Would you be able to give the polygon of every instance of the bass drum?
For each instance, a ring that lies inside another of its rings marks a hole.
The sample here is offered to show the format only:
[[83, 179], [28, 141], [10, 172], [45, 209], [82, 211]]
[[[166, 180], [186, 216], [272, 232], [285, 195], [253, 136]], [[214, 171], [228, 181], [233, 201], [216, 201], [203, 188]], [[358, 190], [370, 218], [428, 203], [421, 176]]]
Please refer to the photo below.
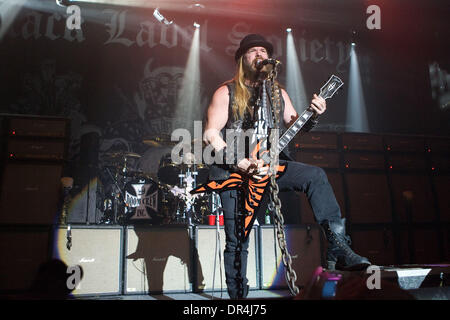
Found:
[[163, 205], [164, 196], [162, 190], [156, 182], [148, 178], [143, 179], [136, 179], [129, 182], [125, 185], [124, 198], [124, 215], [122, 223], [125, 224], [133, 224], [146, 223], [154, 225], [158, 225], [168, 223], [170, 219], [167, 216], [166, 210], [163, 210]]

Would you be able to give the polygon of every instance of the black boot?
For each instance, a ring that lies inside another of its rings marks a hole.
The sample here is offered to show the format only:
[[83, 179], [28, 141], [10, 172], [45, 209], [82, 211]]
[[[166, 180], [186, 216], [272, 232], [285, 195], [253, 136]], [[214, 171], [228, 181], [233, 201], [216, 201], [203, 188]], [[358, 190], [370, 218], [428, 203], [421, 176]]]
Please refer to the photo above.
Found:
[[345, 234], [345, 219], [341, 219], [340, 221], [332, 221], [324, 220], [321, 225], [324, 229], [328, 241], [327, 260], [329, 270], [361, 270], [366, 268], [371, 264], [367, 258], [357, 255], [350, 247], [351, 242], [350, 237]]

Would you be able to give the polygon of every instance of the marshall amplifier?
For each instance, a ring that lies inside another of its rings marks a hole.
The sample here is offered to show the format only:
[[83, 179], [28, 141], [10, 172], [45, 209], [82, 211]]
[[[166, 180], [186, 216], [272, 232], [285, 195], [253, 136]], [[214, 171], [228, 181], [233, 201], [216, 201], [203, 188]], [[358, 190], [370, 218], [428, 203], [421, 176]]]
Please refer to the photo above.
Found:
[[29, 224], [31, 225], [42, 224], [42, 225], [55, 223], [59, 213], [59, 204], [61, 192], [61, 183], [60, 181], [63, 170], [63, 165], [59, 163], [17, 162], [8, 162], [4, 168], [1, 180], [0, 191], [0, 224]]
[[323, 168], [338, 169], [340, 165], [339, 157], [339, 153], [335, 152], [316, 152], [296, 151], [296, 160], [299, 162], [317, 166]]
[[[324, 232], [318, 224], [309, 224], [305, 225], [293, 225], [285, 226], [286, 239], [288, 251], [291, 256], [292, 262], [292, 267], [296, 273], [297, 277], [296, 285], [300, 287], [306, 285], [314, 271], [319, 266], [324, 265], [325, 259], [325, 239]], [[286, 288], [287, 284], [285, 278], [285, 269], [280, 248], [278, 244], [276, 233], [273, 226], [264, 225], [260, 226], [261, 260], [261, 285], [262, 289], [267, 289]]]
[[295, 145], [297, 149], [326, 149], [337, 150], [337, 133], [319, 132], [309, 132], [299, 135], [301, 136], [296, 137], [295, 141]]
[[124, 268], [124, 290], [125, 294], [133, 294], [171, 292], [191, 292], [193, 275], [192, 268], [192, 253], [191, 242], [192, 232], [191, 228], [185, 225], [169, 225], [167, 226], [130, 226], [126, 228], [126, 239]]
[[386, 150], [393, 152], [425, 152], [425, 141], [424, 137], [412, 136], [393, 135], [389, 135], [384, 137]]
[[369, 153], [345, 153], [344, 156], [344, 167], [347, 169], [353, 169], [374, 170], [384, 170], [385, 166], [385, 162], [383, 154]]
[[28, 139], [10, 138], [8, 142], [7, 155], [9, 160], [64, 160], [65, 156], [65, 141], [59, 139], [55, 140], [36, 140]]
[[342, 139], [343, 149], [347, 151], [359, 150], [362, 151], [383, 151], [383, 141], [381, 135], [372, 134], [354, 133], [342, 133]]
[[69, 119], [61, 118], [44, 117], [36, 116], [14, 115], [4, 117], [8, 124], [4, 126], [7, 131], [7, 135], [11, 137], [25, 137], [34, 138], [38, 137], [51, 138], [64, 138], [68, 136], [69, 128]]
[[123, 227], [119, 226], [71, 226], [59, 227], [54, 230], [52, 252], [52, 257], [61, 260], [69, 267], [79, 266], [81, 273], [80, 281], [74, 285], [76, 285], [72, 293], [74, 296], [93, 295], [119, 294], [122, 292], [123, 274]]

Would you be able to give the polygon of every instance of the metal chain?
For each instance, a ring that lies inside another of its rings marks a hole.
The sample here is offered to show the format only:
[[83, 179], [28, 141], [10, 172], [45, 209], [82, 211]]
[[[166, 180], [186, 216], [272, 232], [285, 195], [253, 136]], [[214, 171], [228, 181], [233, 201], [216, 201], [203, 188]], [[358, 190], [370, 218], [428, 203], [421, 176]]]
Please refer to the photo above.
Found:
[[[282, 258], [285, 269], [285, 276], [291, 295], [295, 296], [299, 293], [299, 289], [296, 285], [297, 276], [295, 271], [292, 267], [292, 258], [288, 251], [284, 226], [284, 219], [281, 210], [281, 202], [278, 196], [279, 188], [276, 179], [277, 168], [279, 161], [279, 152], [278, 148], [279, 132], [278, 126], [280, 117], [279, 113], [280, 111], [280, 103], [279, 88], [274, 79], [276, 75], [276, 71], [274, 71], [270, 74], [272, 86], [273, 107], [274, 111], [273, 114], [275, 125], [275, 130], [271, 130], [269, 138], [270, 146], [270, 166], [269, 170], [270, 178], [270, 183], [271, 199], [269, 204], [269, 208], [274, 214], [274, 221], [276, 226], [278, 243], [282, 254]], [[276, 70], [275, 66], [272, 70]]]

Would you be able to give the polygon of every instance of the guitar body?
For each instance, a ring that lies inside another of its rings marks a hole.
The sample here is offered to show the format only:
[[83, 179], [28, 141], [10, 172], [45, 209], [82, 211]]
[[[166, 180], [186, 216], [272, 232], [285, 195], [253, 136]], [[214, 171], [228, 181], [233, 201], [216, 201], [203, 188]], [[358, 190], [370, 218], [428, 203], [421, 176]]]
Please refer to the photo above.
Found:
[[[243, 175], [239, 173], [232, 173], [228, 179], [223, 181], [211, 181], [192, 190], [191, 193], [201, 193], [216, 192], [218, 193], [230, 190], [237, 190], [243, 192], [244, 201], [242, 209], [246, 214], [244, 221], [245, 239], [247, 238], [252, 227], [265, 192], [270, 181], [270, 177], [267, 175], [260, 179], [257, 179]], [[276, 176], [277, 179], [286, 172], [287, 164], [278, 165]]]

